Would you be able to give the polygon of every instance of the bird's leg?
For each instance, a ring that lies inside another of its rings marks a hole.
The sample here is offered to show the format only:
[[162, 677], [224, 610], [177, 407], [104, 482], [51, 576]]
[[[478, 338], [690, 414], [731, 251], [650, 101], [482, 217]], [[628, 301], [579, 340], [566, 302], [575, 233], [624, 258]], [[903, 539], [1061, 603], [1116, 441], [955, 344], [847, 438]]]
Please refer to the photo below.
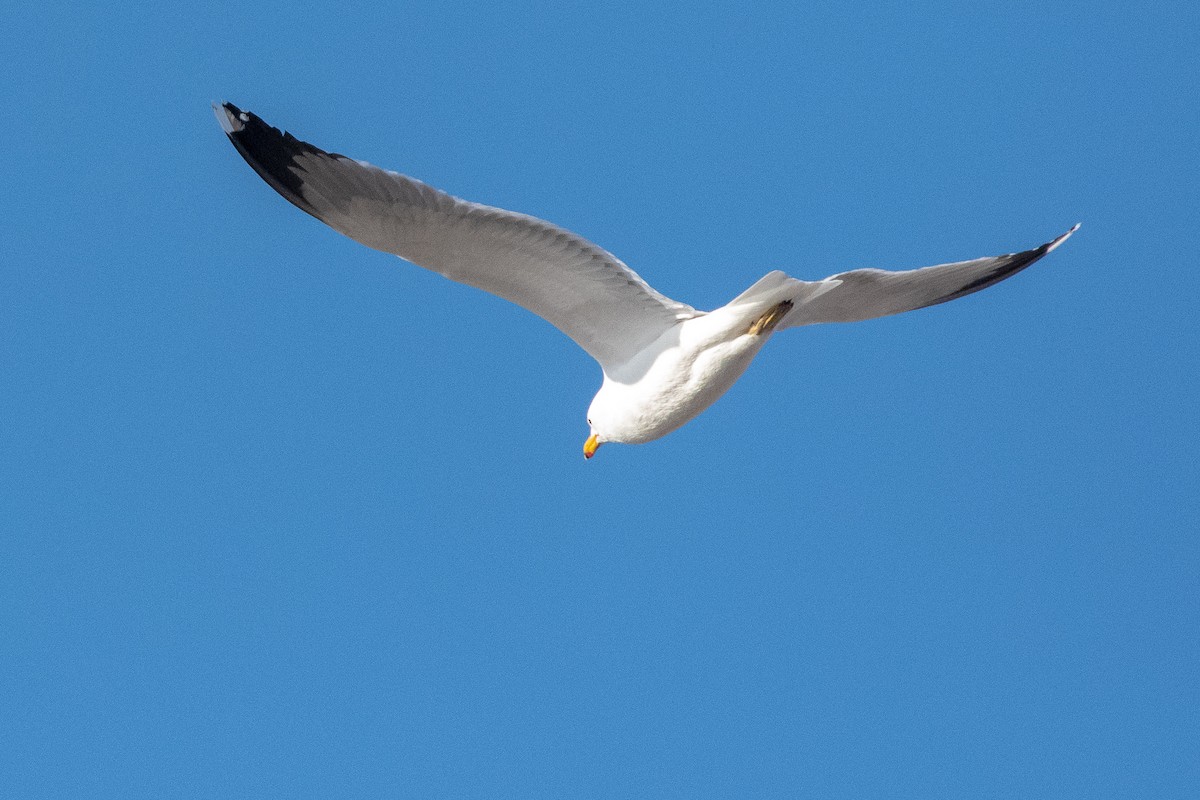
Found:
[[785, 300], [772, 307], [751, 324], [746, 333], [753, 335], [764, 335], [770, 333], [792, 308], [794, 304], [792, 300]]

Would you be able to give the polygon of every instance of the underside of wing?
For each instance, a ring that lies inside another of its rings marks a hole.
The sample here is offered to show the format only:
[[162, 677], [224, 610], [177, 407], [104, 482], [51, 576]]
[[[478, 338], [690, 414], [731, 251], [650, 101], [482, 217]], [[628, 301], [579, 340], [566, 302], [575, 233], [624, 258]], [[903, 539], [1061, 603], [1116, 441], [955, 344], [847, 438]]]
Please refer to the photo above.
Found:
[[833, 322], [852, 322], [896, 314], [942, 303], [971, 294], [1001, 281], [1026, 268], [1057, 247], [1079, 228], [1077, 224], [1063, 235], [1034, 249], [1021, 252], [905, 271], [889, 271], [877, 269], [861, 269], [833, 275], [821, 282], [836, 284], [809, 302], [797, 305], [784, 321], [783, 327]]
[[265, 123], [257, 116], [227, 103], [214, 107], [223, 130], [241, 155], [272, 188], [293, 204], [352, 239], [513, 302], [542, 317], [573, 339], [606, 368], [625, 362], [676, 322], [698, 315], [694, 308], [661, 295], [610, 253], [571, 232], [536, 218], [458, 199], [414, 179], [314, 147]]

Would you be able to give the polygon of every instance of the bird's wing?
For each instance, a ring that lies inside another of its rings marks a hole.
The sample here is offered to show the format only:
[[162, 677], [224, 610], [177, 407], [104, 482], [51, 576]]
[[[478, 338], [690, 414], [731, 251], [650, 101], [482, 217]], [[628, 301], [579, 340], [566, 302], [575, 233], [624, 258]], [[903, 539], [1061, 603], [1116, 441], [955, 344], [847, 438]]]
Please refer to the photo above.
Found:
[[1062, 236], [1028, 251], [903, 271], [889, 271], [877, 269], [861, 269], [833, 275], [817, 283], [834, 285], [807, 302], [796, 305], [779, 327], [787, 327], [830, 322], [852, 322], [890, 315], [947, 302], [983, 289], [1009, 277], [1030, 265], [1057, 247], [1079, 228], [1078, 223]]
[[294, 205], [356, 241], [511, 301], [548, 320], [607, 368], [621, 365], [677, 322], [700, 314], [688, 305], [665, 298], [612, 254], [571, 232], [537, 218], [458, 199], [414, 179], [317, 148], [271, 126], [253, 114], [226, 103], [213, 106], [221, 126], [240, 154], [270, 186]]

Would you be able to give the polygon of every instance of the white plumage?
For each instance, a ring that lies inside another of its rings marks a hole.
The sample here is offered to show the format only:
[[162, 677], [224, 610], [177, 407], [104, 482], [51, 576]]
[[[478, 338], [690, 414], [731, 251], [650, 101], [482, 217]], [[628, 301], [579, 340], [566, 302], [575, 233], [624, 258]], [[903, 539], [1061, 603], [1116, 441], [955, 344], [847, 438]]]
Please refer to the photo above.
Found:
[[906, 271], [856, 270], [809, 282], [772, 271], [724, 307], [706, 313], [661, 295], [613, 255], [571, 232], [536, 218], [459, 199], [411, 178], [319, 149], [272, 127], [253, 114], [227, 103], [213, 107], [224, 131], [247, 162], [284, 198], [352, 239], [509, 300], [548, 320], [599, 361], [605, 378], [587, 413], [591, 433], [583, 450], [589, 458], [602, 442], [640, 443], [659, 438], [697, 416], [733, 384], [774, 331], [806, 324], [865, 320], [945, 302], [979, 290], [1015, 274], [1058, 246], [1080, 226], [1033, 250]]

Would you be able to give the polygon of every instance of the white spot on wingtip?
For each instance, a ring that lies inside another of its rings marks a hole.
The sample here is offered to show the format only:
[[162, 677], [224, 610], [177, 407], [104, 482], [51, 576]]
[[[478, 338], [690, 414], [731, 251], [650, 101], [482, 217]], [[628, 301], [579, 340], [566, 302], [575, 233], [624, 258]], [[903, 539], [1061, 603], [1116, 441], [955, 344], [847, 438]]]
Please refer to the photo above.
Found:
[[1076, 223], [1072, 228], [1051, 242], [1047, 248], [1046, 253], [1051, 252], [1064, 242], [1081, 227], [1081, 223]]
[[229, 114], [221, 103], [212, 103], [212, 112], [216, 115], [217, 121], [221, 126], [221, 130], [227, 133], [233, 133], [233, 121], [229, 119]]
[[245, 127], [241, 123], [245, 121], [244, 114], [242, 115], [243, 119], [239, 121], [234, 119], [232, 115], [225, 108], [222, 104], [213, 102], [213, 107], [215, 115], [223, 131], [229, 136]]

